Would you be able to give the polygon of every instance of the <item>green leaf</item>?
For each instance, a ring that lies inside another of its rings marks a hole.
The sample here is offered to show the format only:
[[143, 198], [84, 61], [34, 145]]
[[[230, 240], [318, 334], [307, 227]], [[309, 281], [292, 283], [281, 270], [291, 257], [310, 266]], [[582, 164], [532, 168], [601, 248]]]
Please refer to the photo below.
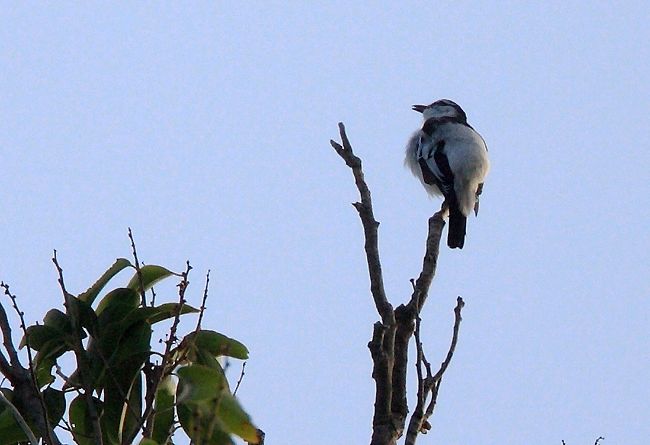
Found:
[[205, 366], [216, 369], [222, 373], [225, 379], [225, 374], [221, 365], [216, 357], [212, 354], [205, 350], [195, 349], [194, 354], [188, 354], [188, 356], [194, 364], [204, 365]]
[[108, 282], [118, 273], [127, 267], [132, 266], [129, 260], [122, 258], [118, 258], [112, 266], [87, 290], [78, 297], [80, 300], [92, 305], [95, 299]]
[[66, 402], [64, 392], [48, 386], [43, 392], [43, 397], [47, 411], [49, 420], [52, 425], [57, 425], [60, 421], [65, 413], [66, 407]]
[[202, 330], [186, 335], [186, 340], [193, 343], [199, 349], [205, 350], [215, 356], [227, 356], [239, 359], [248, 359], [249, 355], [248, 349], [240, 342], [215, 331], [207, 330]]
[[54, 382], [56, 380], [52, 374], [52, 369], [56, 363], [56, 358], [52, 357], [53, 356], [47, 357], [39, 356], [40, 352], [36, 356], [34, 360], [36, 372], [35, 373], [38, 384], [39, 389], [45, 386]]
[[222, 396], [217, 409], [217, 413], [219, 420], [225, 425], [226, 430], [240, 437], [251, 444], [257, 444], [260, 440], [259, 434], [257, 429], [252, 423], [249, 415], [243, 409], [235, 397], [228, 393]]
[[26, 328], [26, 333], [20, 343], [20, 348], [23, 348], [28, 342], [31, 349], [38, 351], [41, 350], [46, 343], [53, 340], [59, 342], [65, 342], [65, 334], [61, 331], [50, 326], [42, 325], [33, 325]]
[[187, 405], [180, 403], [177, 407], [178, 419], [183, 429], [193, 443], [199, 443], [207, 445], [236, 445], [232, 439], [230, 434], [221, 429], [215, 415], [203, 416], [195, 409], [191, 408]]
[[128, 404], [125, 403], [122, 408], [122, 420], [119, 431], [120, 442], [132, 444], [139, 431], [138, 425], [142, 414], [142, 404], [143, 400], [142, 387], [142, 374], [138, 371], [128, 392]]
[[[72, 349], [72, 324], [68, 315], [57, 309], [52, 309], [44, 316], [44, 325], [38, 325], [30, 326], [27, 330], [27, 334], [31, 348], [38, 351], [34, 359], [37, 380], [40, 388], [55, 381], [51, 371], [57, 359], [67, 351]], [[70, 296], [70, 301], [73, 301], [83, 323], [90, 326], [94, 325], [94, 311], [86, 304]], [[25, 335], [20, 344], [21, 349], [27, 344]], [[81, 337], [85, 339], [86, 335], [82, 330]]]
[[[14, 417], [12, 412], [4, 403], [0, 402], [0, 445], [14, 444], [14, 443], [27, 441], [27, 436]], [[13, 392], [7, 388], [0, 388], [4, 396], [11, 402], [13, 402]]]
[[127, 288], [117, 288], [110, 292], [102, 299], [97, 308], [96, 313], [98, 317], [98, 321], [100, 325], [105, 325], [109, 322], [123, 319], [128, 313], [138, 307], [140, 303], [140, 297], [133, 289]]
[[54, 328], [64, 333], [72, 333], [72, 325], [69, 316], [61, 311], [57, 309], [50, 309], [46, 314], [44, 318], [44, 325]]
[[155, 265], [146, 265], [140, 268], [140, 272], [144, 289], [141, 289], [141, 281], [136, 270], [136, 272], [127, 285], [127, 287], [139, 293], [148, 290], [159, 281], [172, 275], [181, 276], [161, 266]]
[[154, 440], [147, 438], [143, 438], [139, 443], [139, 445], [160, 445], [160, 443]]
[[160, 384], [156, 392], [155, 401], [155, 412], [154, 423], [152, 433], [152, 437], [158, 444], [168, 444], [171, 436], [174, 422], [174, 395], [175, 391], [174, 382], [171, 376], [166, 376]]
[[[151, 329], [150, 325], [143, 321], [133, 326], [126, 331], [119, 345], [112, 356], [108, 358], [108, 367], [103, 371], [100, 380], [104, 390], [105, 411], [102, 421], [103, 430], [108, 442], [124, 440], [131, 444], [136, 419], [141, 415], [142, 385], [141, 369], [150, 351]], [[129, 399], [128, 406], [125, 400], [125, 395]]]
[[[72, 431], [76, 445], [94, 445], [93, 426], [89, 413], [85, 395], [79, 395], [70, 403], [69, 417], [72, 427]], [[93, 402], [96, 408], [98, 415], [102, 415], [103, 405], [100, 399], [93, 397]]]
[[252, 423], [248, 414], [244, 411], [235, 398], [226, 389], [224, 377], [218, 370], [200, 365], [191, 365], [178, 370], [179, 383], [177, 391], [178, 412], [181, 424], [186, 431], [201, 430], [192, 434], [198, 434], [200, 438], [205, 438], [211, 430], [234, 434], [251, 443], [258, 443], [260, 439], [257, 429]]
[[[71, 310], [78, 318], [79, 326], [82, 328], [86, 328], [91, 335], [95, 336], [96, 334], [98, 318], [95, 312], [92, 308], [90, 304], [75, 297], [72, 297], [67, 300], [71, 306]], [[82, 333], [83, 337], [86, 335]]]
[[[174, 317], [178, 308], [178, 303], [168, 303], [153, 307], [140, 307], [135, 311], [131, 313], [123, 320], [126, 325], [139, 321], [145, 320], [150, 324], [154, 324], [161, 321], [172, 318]], [[200, 310], [184, 303], [179, 314], [183, 315], [189, 313], [196, 313]]]
[[206, 366], [198, 365], [191, 365], [179, 369], [177, 372], [179, 379], [179, 383], [177, 391], [177, 398], [178, 402], [187, 403], [200, 403], [212, 400], [224, 391], [225, 385], [224, 375], [217, 370]]

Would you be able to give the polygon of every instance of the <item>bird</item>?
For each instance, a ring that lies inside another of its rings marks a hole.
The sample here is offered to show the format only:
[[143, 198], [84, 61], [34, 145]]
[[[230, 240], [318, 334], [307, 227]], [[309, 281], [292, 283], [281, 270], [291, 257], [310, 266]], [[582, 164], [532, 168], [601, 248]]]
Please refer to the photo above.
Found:
[[479, 196], [482, 192], [484, 181], [490, 169], [487, 146], [482, 136], [469, 125], [465, 111], [454, 101], [447, 99], [440, 99], [428, 105], [413, 105], [411, 109], [422, 114], [423, 124], [421, 128], [413, 133], [406, 146], [405, 164], [422, 183], [427, 192], [434, 196], [441, 196], [445, 199], [443, 205], [449, 212], [449, 224], [447, 244], [451, 248], [462, 249], [465, 241], [467, 218], [473, 209], [478, 216], [479, 204]]

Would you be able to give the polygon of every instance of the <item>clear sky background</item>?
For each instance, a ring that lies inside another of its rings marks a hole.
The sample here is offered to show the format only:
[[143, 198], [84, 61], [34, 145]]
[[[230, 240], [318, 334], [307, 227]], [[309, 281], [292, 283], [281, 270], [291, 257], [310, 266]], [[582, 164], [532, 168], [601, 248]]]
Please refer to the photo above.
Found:
[[[460, 103], [489, 146], [492, 164], [478, 219], [470, 219], [464, 250], [443, 249], [424, 315], [423, 342], [434, 365], [445, 357], [457, 294], [467, 301], [458, 350], [443, 383], [431, 433], [419, 441], [440, 444], [590, 444], [602, 434], [606, 444], [643, 445], [650, 440], [649, 172], [650, 168], [650, 8], [646, 2], [372, 2], [262, 2], [149, 3], [2, 4], [0, 34], [0, 279], [10, 283], [31, 323], [62, 302], [50, 256], [56, 247], [71, 291], [81, 292], [118, 257], [131, 257], [126, 227], [134, 229], [141, 259], [181, 271], [187, 258], [195, 268], [189, 297], [199, 305], [206, 269], [213, 270], [206, 326], [236, 337], [248, 345], [252, 354], [239, 395], [267, 436], [267, 444], [368, 444], [374, 395], [367, 345], [376, 315], [369, 293], [361, 226], [350, 203], [358, 198], [350, 172], [328, 144], [341, 120], [364, 164], [380, 226], [380, 245], [388, 295], [395, 304], [406, 301], [421, 264], [427, 219], [439, 205], [402, 166], [404, 143], [421, 122], [409, 106], [448, 97]], [[158, 298], [174, 298], [174, 286], [161, 287]]]

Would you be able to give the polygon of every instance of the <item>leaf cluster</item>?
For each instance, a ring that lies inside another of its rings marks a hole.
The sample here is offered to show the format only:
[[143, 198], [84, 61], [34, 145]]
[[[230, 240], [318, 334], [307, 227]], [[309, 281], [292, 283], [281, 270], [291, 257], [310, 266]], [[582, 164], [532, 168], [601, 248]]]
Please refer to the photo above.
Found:
[[[31, 362], [34, 389], [38, 391], [45, 406], [47, 424], [53, 431], [56, 426], [69, 430], [77, 444], [132, 444], [140, 437], [141, 445], [172, 444], [172, 437], [179, 428], [195, 443], [209, 445], [233, 444], [233, 436], [238, 436], [253, 444], [261, 442], [260, 433], [230, 390], [221, 361], [222, 356], [246, 360], [249, 352], [243, 344], [216, 331], [197, 328], [182, 338], [175, 336], [179, 317], [201, 312], [184, 301], [184, 290], [187, 285], [187, 273], [179, 274], [157, 265], [136, 267], [125, 259], [118, 259], [89, 289], [78, 295], [69, 295], [63, 286], [65, 301], [64, 310], [53, 308], [46, 313], [42, 323], [27, 327], [19, 347], [37, 351]], [[145, 306], [144, 293], [158, 282], [172, 276], [181, 277], [179, 302]], [[0, 404], [0, 445], [27, 442], [28, 435], [10, 406]], [[168, 334], [167, 347], [162, 354], [152, 349], [152, 326], [165, 320], [173, 320], [173, 327]], [[126, 287], [118, 287], [103, 293], [106, 286], [117, 274], [127, 268], [135, 270]], [[15, 389], [1, 388], [4, 397], [26, 420], [31, 417], [21, 410], [20, 396]], [[76, 356], [76, 367], [68, 378], [60, 372], [59, 361], [67, 352]], [[37, 439], [43, 436], [28, 419], [27, 423]]]

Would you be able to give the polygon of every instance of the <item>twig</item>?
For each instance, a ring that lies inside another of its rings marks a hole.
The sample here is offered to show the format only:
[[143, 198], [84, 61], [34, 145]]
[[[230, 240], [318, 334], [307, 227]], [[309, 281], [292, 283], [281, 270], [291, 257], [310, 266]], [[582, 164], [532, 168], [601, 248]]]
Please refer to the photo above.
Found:
[[203, 317], [206, 307], [206, 303], [208, 295], [209, 284], [210, 278], [210, 270], [207, 270], [205, 285], [204, 289], [203, 296], [197, 323], [195, 330], [197, 332], [201, 329], [201, 325]]
[[153, 428], [155, 414], [154, 407], [154, 402], [156, 393], [161, 381], [167, 373], [169, 369], [173, 369], [177, 363], [170, 361], [171, 351], [177, 340], [176, 334], [180, 319], [182, 309], [186, 302], [185, 293], [189, 284], [189, 272], [193, 269], [188, 260], [186, 263], [186, 270], [181, 275], [181, 282], [177, 285], [178, 289], [179, 301], [175, 309], [174, 316], [167, 340], [165, 342], [165, 349], [160, 365], [154, 366], [152, 365], [150, 370], [146, 372], [147, 376], [146, 383], [145, 410], [137, 427], [134, 432], [143, 427], [143, 436], [148, 439], [151, 435]]
[[170, 334], [166, 342], [166, 347], [163, 360], [164, 365], [165, 358], [169, 359], [169, 354], [174, 344], [177, 340], [176, 334], [178, 326], [180, 322], [180, 317], [182, 309], [186, 302], [185, 295], [187, 288], [189, 285], [189, 273], [193, 268], [187, 260], [186, 265], [186, 270], [181, 275], [182, 278], [180, 282], [177, 286], [178, 287], [179, 301], [176, 307], [172, 324], [170, 330]]
[[412, 295], [408, 305], [415, 305], [419, 313], [425, 303], [431, 283], [435, 275], [439, 253], [440, 241], [445, 224], [444, 215], [446, 211], [444, 202], [441, 209], [430, 218], [428, 222], [428, 231], [425, 254], [423, 260], [422, 270], [418, 278], [415, 283]]
[[605, 440], [605, 438], [601, 436], [597, 438], [594, 444], [595, 445], [599, 445], [599, 444], [601, 440]]
[[[145, 427], [145, 422], [148, 414], [152, 412], [155, 398], [155, 393], [157, 389], [157, 383], [153, 383], [158, 379], [157, 368], [151, 361], [151, 355], [149, 355], [143, 365], [143, 372], [145, 376], [146, 388], [145, 400], [146, 404], [145, 410], [145, 414], [140, 418], [138, 427], [133, 429], [133, 431], [138, 431], [142, 428], [146, 438], [147, 436], [147, 427]], [[134, 261], [134, 265], [138, 279], [139, 291], [141, 299], [141, 305], [146, 308], [146, 295], [142, 273], [132, 230], [128, 226], [128, 235], [131, 245]], [[153, 294], [151, 304], [152, 308], [155, 304], [155, 291], [151, 290]]]
[[134, 239], [131, 228], [129, 226], [128, 231], [128, 236], [130, 240], [133, 254], [136, 272], [139, 282], [139, 289], [141, 297], [141, 303], [144, 308], [146, 305], [146, 297], [141, 269], [140, 267], [140, 263], [138, 259], [137, 252]]
[[3, 283], [3, 286], [5, 290], [5, 294], [11, 299], [13, 307], [20, 320], [20, 326], [25, 338], [26, 347], [28, 358], [30, 379], [33, 385], [34, 392], [38, 397], [39, 403], [40, 403], [46, 430], [45, 432], [48, 443], [52, 443], [52, 439], [50, 434], [51, 426], [44, 399], [39, 387], [34, 370], [35, 366], [33, 358], [32, 350], [30, 345], [29, 336], [25, 322], [24, 316], [24, 312], [19, 309], [16, 296], [11, 293], [9, 289], [9, 286]]
[[[8, 318], [3, 306], [0, 303], [0, 329], [3, 335], [3, 344], [9, 356], [9, 362], [4, 355], [5, 354], [0, 353], [0, 370], [5, 377], [7, 377], [14, 385], [17, 378], [16, 372], [22, 368], [18, 355], [12, 340], [11, 329]], [[2, 281], [1, 285], [5, 290], [5, 294], [9, 293], [9, 286]]]
[[440, 387], [443, 376], [450, 364], [457, 345], [460, 326], [462, 319], [461, 312], [465, 304], [461, 296], [457, 297], [457, 304], [454, 310], [455, 318], [454, 322], [452, 340], [446, 357], [436, 374], [432, 378], [431, 398], [422, 419], [421, 426], [428, 422], [429, 417], [432, 415], [436, 405]]
[[63, 274], [63, 270], [58, 262], [56, 249], [54, 252], [52, 260], [58, 272], [58, 281], [64, 297], [64, 304], [70, 318], [74, 340], [73, 344], [73, 348], [77, 362], [78, 371], [80, 375], [89, 416], [91, 420], [93, 432], [93, 439], [95, 444], [99, 445], [103, 444], [102, 432], [98, 412], [92, 395], [93, 391], [91, 379], [88, 375], [89, 365], [85, 352], [81, 338], [81, 328], [79, 321], [78, 307], [72, 302], [74, 297], [66, 289]]
[[247, 363], [245, 360], [242, 365], [242, 367], [240, 375], [235, 388], [233, 392], [233, 396], [235, 396], [239, 388], [245, 374], [245, 367]]
[[56, 365], [55, 363], [55, 372], [64, 382], [64, 387], [68, 385], [69, 383], [69, 376], [65, 375], [62, 370], [61, 366], [57, 363]]

